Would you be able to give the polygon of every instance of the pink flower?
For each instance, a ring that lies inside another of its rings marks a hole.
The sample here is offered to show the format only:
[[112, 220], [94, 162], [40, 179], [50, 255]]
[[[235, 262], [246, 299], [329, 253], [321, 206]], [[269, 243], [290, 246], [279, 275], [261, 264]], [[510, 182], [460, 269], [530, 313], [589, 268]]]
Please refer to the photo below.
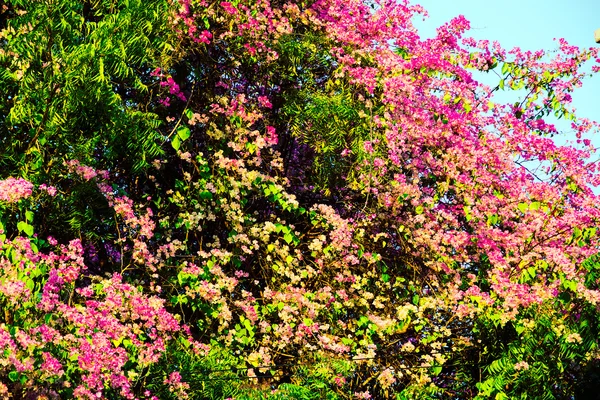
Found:
[[57, 194], [57, 190], [55, 187], [44, 184], [43, 184], [39, 186], [39, 189], [45, 191], [52, 197], [53, 197]]
[[169, 376], [169, 377], [164, 380], [164, 383], [167, 384], [176, 384], [181, 382], [181, 376], [179, 372], [172, 372]]
[[41, 366], [41, 370], [51, 375], [56, 376], [62, 376], [64, 373], [63, 368], [60, 362], [49, 353], [47, 351], [42, 353], [44, 361]]
[[272, 108], [272, 104], [267, 96], [259, 96], [258, 99], [259, 104], [263, 107], [268, 108]]
[[514, 367], [515, 370], [525, 370], [529, 369], [529, 365], [528, 363], [524, 361], [519, 361], [521, 362], [516, 363]]
[[0, 180], [0, 200], [10, 203], [15, 203], [23, 199], [30, 197], [32, 193], [33, 184], [26, 180], [22, 178], [9, 178], [5, 180]]
[[278, 142], [278, 136], [277, 136], [275, 128], [271, 126], [267, 126], [266, 128], [268, 136], [267, 136], [266, 140], [267, 144], [272, 145], [276, 145]]
[[185, 153], [180, 153], [179, 156], [182, 160], [189, 162], [191, 162], [192, 157], [190, 153], [188, 152], [183, 152]]
[[92, 179], [97, 176], [97, 172], [94, 168], [84, 165], [80, 164], [78, 160], [70, 160], [65, 162], [71, 172], [74, 172], [85, 180], [88, 181]]
[[220, 4], [223, 9], [228, 13], [232, 15], [236, 14], [237, 13], [237, 9], [229, 2], [221, 2]]
[[334, 382], [338, 387], [342, 387], [346, 382], [346, 380], [343, 376], [339, 376], [339, 375], [335, 377]]
[[212, 35], [209, 31], [205, 30], [201, 33], [200, 37], [195, 40], [195, 41], [207, 44], [209, 44], [212, 37]]

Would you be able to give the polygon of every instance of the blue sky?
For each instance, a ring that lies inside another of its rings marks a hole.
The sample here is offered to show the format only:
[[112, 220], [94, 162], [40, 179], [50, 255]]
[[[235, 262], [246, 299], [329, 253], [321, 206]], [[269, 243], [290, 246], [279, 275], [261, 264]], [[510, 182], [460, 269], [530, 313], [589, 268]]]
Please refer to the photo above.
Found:
[[[457, 15], [464, 15], [471, 23], [471, 30], [469, 36], [479, 39], [498, 40], [504, 48], [510, 49], [516, 46], [526, 50], [544, 49], [549, 50], [558, 48], [554, 38], [564, 38], [571, 44], [582, 48], [587, 47], [600, 46], [594, 42], [594, 31], [600, 28], [600, 0], [543, 1], [535, 0], [512, 0], [494, 1], [472, 0], [413, 0], [413, 3], [422, 5], [429, 12], [429, 18], [424, 22], [420, 20], [414, 20], [422, 38], [434, 36], [436, 28]], [[600, 121], [600, 74], [586, 80], [583, 87], [573, 94], [573, 104], [577, 109], [577, 115]], [[598, 143], [600, 138], [596, 137], [594, 142]]]

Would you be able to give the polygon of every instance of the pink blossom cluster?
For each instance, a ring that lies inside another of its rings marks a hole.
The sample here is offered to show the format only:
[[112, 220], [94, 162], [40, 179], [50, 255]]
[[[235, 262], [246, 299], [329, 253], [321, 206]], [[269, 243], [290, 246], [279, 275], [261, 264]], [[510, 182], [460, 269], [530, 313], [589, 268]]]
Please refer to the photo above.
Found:
[[33, 187], [34, 187], [32, 183], [22, 178], [12, 178], [12, 177], [4, 180], [0, 180], [0, 200], [9, 203], [15, 203], [32, 195]]
[[[5, 316], [27, 313], [29, 322], [16, 331], [16, 335], [11, 335], [6, 324], [0, 325], [0, 348], [4, 351], [3, 364], [28, 375], [33, 381], [62, 379], [66, 370], [75, 368], [81, 376], [81, 382], [65, 382], [74, 384], [74, 397], [79, 398], [102, 398], [107, 386], [117, 389], [122, 397], [133, 399], [132, 385], [126, 365], [134, 353], [140, 365], [147, 366], [158, 361], [166, 348], [166, 343], [182, 329], [179, 323], [165, 308], [164, 300], [144, 294], [131, 285], [123, 283], [121, 276], [115, 275], [94, 285], [77, 289], [77, 295], [69, 294], [85, 269], [83, 261], [83, 249], [79, 241], [73, 241], [67, 245], [60, 246], [59, 251], [42, 254], [33, 251], [25, 239], [18, 238], [11, 242], [5, 242], [2, 247], [19, 249], [9, 261], [4, 254], [0, 259], [1, 266], [0, 277], [5, 284], [0, 285], [0, 301], [6, 309]], [[41, 285], [41, 299], [25, 284], [28, 280], [41, 278], [21, 278], [32, 275], [41, 266], [49, 270], [48, 275], [35, 283]], [[34, 369], [34, 360], [40, 356], [40, 368]], [[11, 303], [19, 297], [19, 303]]]
[[[180, 5], [180, 9], [173, 22], [175, 26], [179, 26], [179, 21], [183, 22], [184, 29], [178, 29], [179, 33], [188, 37], [195, 43], [209, 45], [212, 38], [212, 33], [205, 29], [200, 29], [194, 18], [195, 14], [193, 10], [194, 6], [192, 0], [178, 0]], [[206, 8], [207, 4], [205, 1], [200, 1], [198, 6]]]
[[[133, 398], [133, 376], [158, 362], [174, 338], [183, 334], [201, 357], [209, 348], [191, 339], [190, 330], [167, 310], [167, 298], [175, 309], [191, 308], [203, 335], [239, 353], [253, 380], [264, 363], [275, 362], [292, 353], [298, 357], [325, 356], [339, 361], [356, 357], [356, 374], [369, 373], [375, 394], [399, 387], [436, 388], [429, 371], [473, 344], [475, 321], [520, 325], [526, 315], [553, 305], [564, 292], [589, 309], [600, 305], [600, 291], [587, 281], [582, 264], [597, 252], [600, 241], [593, 228], [600, 223], [598, 197], [591, 188], [600, 183], [599, 164], [593, 160], [588, 135], [598, 125], [574, 118], [573, 127], [583, 146], [560, 145], [549, 137], [560, 133], [546, 114], [568, 115], [572, 91], [582, 83], [581, 63], [598, 56], [596, 50], [580, 50], [562, 41], [554, 58], [543, 52], [505, 51], [496, 44], [463, 37], [471, 24], [461, 16], [441, 26], [433, 39], [421, 40], [410, 20], [425, 11], [404, 1], [319, 0], [302, 9], [295, 3], [276, 8], [268, 1], [209, 4], [203, 1], [180, 0], [174, 24], [198, 52], [212, 43], [231, 43], [230, 62], [214, 85], [223, 96], [198, 111], [205, 132], [210, 154], [180, 152], [176, 163], [182, 177], [167, 195], [169, 205], [157, 212], [136, 202], [108, 183], [108, 174], [72, 160], [65, 163], [69, 172], [96, 184], [117, 217], [116, 240], [104, 246], [122, 270], [107, 277], [92, 277], [85, 264], [84, 247], [78, 239], [62, 245], [48, 239], [55, 251], [33, 248], [33, 239], [19, 238], [3, 242], [0, 257], [0, 302], [13, 322], [21, 312], [31, 316], [30, 324], [15, 332], [0, 324], [1, 363], [36, 379], [62, 379], [74, 369], [78, 375], [74, 395], [79, 398], [102, 398], [110, 387], [126, 398]], [[307, 121], [301, 128], [305, 143], [272, 120], [276, 87], [267, 71], [278, 60], [281, 42], [309, 30], [318, 36], [336, 70], [321, 77], [334, 93], [347, 91], [357, 114], [369, 128], [348, 128], [346, 143], [328, 160], [339, 175], [325, 191], [314, 190], [311, 173], [296, 177], [296, 165], [308, 165], [320, 156], [316, 143], [324, 135], [322, 121]], [[503, 104], [494, 97], [495, 90], [477, 82], [472, 70], [488, 71], [505, 64], [498, 88], [531, 90], [519, 104]], [[22, 178], [0, 181], [0, 199], [11, 204], [31, 195], [33, 185]], [[182, 399], [191, 386], [173, 369], [161, 381]], [[150, 75], [162, 78], [160, 85], [182, 101], [188, 100], [172, 77], [158, 69]], [[241, 73], [239, 57], [252, 64], [259, 79], [252, 83]], [[328, 371], [329, 384], [343, 389], [350, 381], [337, 371]], [[564, 344], [579, 345], [582, 336], [567, 329], [561, 335]], [[558, 320], [576, 319], [574, 309], [558, 309]], [[511, 373], [524, 373], [530, 364], [517, 360]], [[403, 354], [387, 364], [380, 355], [388, 351]], [[204, 17], [222, 30], [203, 31]], [[365, 390], [354, 393], [356, 398], [374, 397]], [[52, 196], [56, 190], [44, 185], [39, 187]], [[292, 148], [284, 161], [282, 145]], [[299, 206], [309, 197], [307, 210]]]
[[108, 179], [109, 175], [108, 171], [97, 170], [89, 166], [80, 164], [80, 162], [76, 160], [69, 160], [64, 163], [68, 167], [69, 171], [74, 173], [78, 175], [85, 180], [88, 181], [99, 175], [102, 179]]

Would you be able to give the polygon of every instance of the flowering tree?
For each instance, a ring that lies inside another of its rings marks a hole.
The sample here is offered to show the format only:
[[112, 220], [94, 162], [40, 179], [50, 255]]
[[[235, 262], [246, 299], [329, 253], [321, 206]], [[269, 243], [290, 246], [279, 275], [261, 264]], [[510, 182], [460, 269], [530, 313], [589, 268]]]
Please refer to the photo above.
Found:
[[[436, 38], [421, 40], [410, 21], [426, 11], [407, 2], [318, 0], [313, 2], [241, 1], [230, 2], [178, 1], [56, 2], [50, 5], [13, 0], [4, 5], [0, 47], [0, 85], [11, 95], [1, 106], [4, 140], [12, 146], [4, 155], [0, 197], [2, 229], [0, 295], [4, 313], [0, 328], [4, 355], [0, 364], [1, 390], [28, 395], [85, 398], [222, 398], [244, 392], [246, 396], [284, 398], [562, 398], [589, 391], [598, 357], [598, 200], [592, 189], [600, 183], [589, 135], [598, 124], [575, 117], [569, 97], [585, 76], [579, 67], [598, 56], [596, 50], [580, 50], [561, 40], [555, 53], [506, 51], [499, 44], [465, 38], [470, 23], [460, 16], [438, 29]], [[569, 145], [556, 144], [554, 118], [569, 120], [577, 138]], [[490, 88], [476, 80], [480, 73], [497, 73], [498, 85]], [[514, 91], [516, 103], [504, 104], [493, 96], [499, 91]]]

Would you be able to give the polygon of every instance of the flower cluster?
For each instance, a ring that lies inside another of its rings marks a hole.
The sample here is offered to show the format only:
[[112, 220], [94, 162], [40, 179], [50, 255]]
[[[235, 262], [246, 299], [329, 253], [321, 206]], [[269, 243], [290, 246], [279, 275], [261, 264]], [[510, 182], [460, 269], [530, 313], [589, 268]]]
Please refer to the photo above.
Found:
[[4, 180], [0, 180], [0, 200], [9, 203], [15, 203], [32, 195], [33, 187], [34, 187], [32, 183], [22, 178], [9, 178]]

